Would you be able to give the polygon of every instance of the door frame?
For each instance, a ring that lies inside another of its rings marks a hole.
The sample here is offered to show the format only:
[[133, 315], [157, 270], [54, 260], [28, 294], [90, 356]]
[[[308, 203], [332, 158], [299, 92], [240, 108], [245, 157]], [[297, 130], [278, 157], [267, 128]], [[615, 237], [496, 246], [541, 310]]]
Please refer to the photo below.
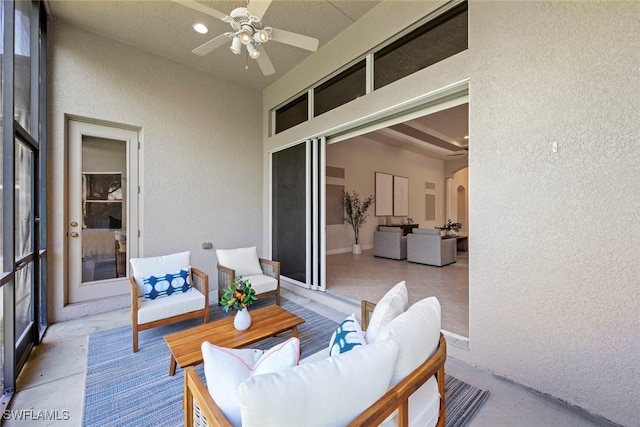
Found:
[[[66, 190], [67, 194], [65, 224], [65, 248], [67, 252], [65, 267], [66, 284], [65, 295], [65, 304], [70, 304], [91, 301], [96, 287], [110, 284], [115, 285], [113, 291], [106, 294], [101, 294], [100, 298], [121, 296], [129, 293], [128, 279], [130, 268], [128, 261], [126, 265], [127, 273], [123, 278], [82, 283], [82, 258], [81, 254], [82, 244], [80, 238], [76, 241], [70, 236], [70, 232], [79, 232], [81, 239], [81, 229], [70, 227], [71, 222], [82, 223], [82, 213], [77, 211], [72, 212], [72, 196], [81, 192], [81, 177], [74, 180], [73, 176], [77, 174], [82, 175], [82, 141], [85, 136], [124, 141], [126, 145], [126, 187], [127, 198], [126, 209], [127, 251], [128, 258], [137, 257], [140, 252], [140, 211], [141, 186], [139, 181], [140, 167], [141, 129], [130, 125], [76, 117], [67, 117], [67, 163]], [[75, 259], [80, 261], [77, 265], [73, 265]]]

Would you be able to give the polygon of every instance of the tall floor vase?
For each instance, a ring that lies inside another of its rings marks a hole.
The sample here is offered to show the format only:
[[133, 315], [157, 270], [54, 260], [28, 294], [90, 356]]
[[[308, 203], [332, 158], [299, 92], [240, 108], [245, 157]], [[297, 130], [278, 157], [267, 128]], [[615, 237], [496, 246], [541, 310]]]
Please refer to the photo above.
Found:
[[234, 320], [234, 325], [235, 329], [241, 331], [245, 330], [249, 328], [251, 324], [251, 317], [249, 312], [247, 308], [237, 311]]

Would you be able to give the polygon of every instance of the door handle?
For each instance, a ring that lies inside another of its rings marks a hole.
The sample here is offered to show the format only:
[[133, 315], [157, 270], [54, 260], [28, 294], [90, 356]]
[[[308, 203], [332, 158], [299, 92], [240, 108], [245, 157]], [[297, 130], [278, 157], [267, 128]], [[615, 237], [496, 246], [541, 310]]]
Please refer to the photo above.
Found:
[[73, 232], [69, 233], [70, 237], [76, 238], [80, 235], [76, 232]]

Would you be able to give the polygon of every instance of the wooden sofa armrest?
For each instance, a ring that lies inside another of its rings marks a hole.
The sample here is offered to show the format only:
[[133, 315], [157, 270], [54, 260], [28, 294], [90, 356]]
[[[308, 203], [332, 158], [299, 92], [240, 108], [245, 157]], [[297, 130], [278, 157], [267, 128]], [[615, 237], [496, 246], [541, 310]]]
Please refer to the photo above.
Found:
[[138, 289], [137, 285], [133, 276], [130, 276], [129, 280], [131, 297], [131, 310], [132, 324], [137, 324], [138, 300], [139, 296], [138, 295]]
[[217, 265], [218, 275], [218, 303], [222, 294], [223, 290], [231, 285], [235, 278], [235, 270], [218, 263]]
[[[205, 307], [208, 311], [209, 303], [209, 280], [208, 275], [201, 270], [197, 268], [191, 267], [192, 282], [193, 286], [203, 294], [205, 299]], [[205, 316], [205, 323], [207, 323], [209, 315]]]
[[398, 408], [397, 427], [407, 427], [409, 423], [409, 397], [434, 375], [436, 375], [440, 397], [439, 417], [436, 426], [440, 427], [444, 426], [445, 417], [444, 368], [446, 360], [446, 340], [441, 332], [438, 348], [434, 354], [401, 381], [351, 422], [348, 427], [379, 425]]
[[207, 296], [209, 292], [209, 286], [208, 275], [201, 270], [193, 267], [191, 268], [192, 280], [192, 285], [202, 293]]
[[368, 301], [363, 300], [361, 303], [361, 327], [364, 332], [368, 328], [369, 320], [370, 322], [370, 317], [373, 312], [375, 308], [376, 304]]
[[270, 277], [275, 278], [279, 283], [280, 271], [280, 262], [264, 258], [259, 258], [259, 261], [264, 274]]
[[[223, 413], [211, 397], [203, 383], [193, 367], [192, 366], [185, 368], [184, 375], [184, 394], [183, 405], [185, 417], [185, 427], [196, 426], [209, 426], [232, 427], [232, 425], [226, 418]], [[196, 416], [194, 411], [197, 407], [200, 413], [205, 417], [204, 422]]]

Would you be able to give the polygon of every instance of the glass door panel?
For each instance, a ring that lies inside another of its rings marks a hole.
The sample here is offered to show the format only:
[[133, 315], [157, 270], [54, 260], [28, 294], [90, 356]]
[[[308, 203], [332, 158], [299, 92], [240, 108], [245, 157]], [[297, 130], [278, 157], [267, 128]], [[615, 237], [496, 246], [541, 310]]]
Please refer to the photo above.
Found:
[[14, 195], [14, 240], [15, 262], [14, 297], [14, 334], [17, 366], [22, 366], [34, 340], [35, 297], [34, 293], [35, 283], [35, 240], [34, 236], [35, 226], [35, 161], [36, 155], [27, 143], [16, 137], [14, 149], [15, 156]]
[[82, 283], [124, 277], [123, 270], [118, 264], [127, 259], [126, 248], [126, 189], [124, 183], [127, 167], [126, 142], [111, 139], [83, 136], [82, 141], [82, 192], [80, 196], [82, 200]]
[[34, 221], [34, 214], [33, 210], [34, 202], [33, 194], [34, 184], [34, 156], [33, 151], [16, 139], [15, 164], [15, 218], [16, 222], [15, 227], [15, 259], [19, 260], [33, 253], [34, 249], [33, 229]]
[[307, 144], [301, 144], [276, 152], [272, 154], [272, 258], [281, 263], [281, 275], [287, 277], [303, 284], [308, 284], [307, 251], [307, 224], [308, 216], [307, 205], [308, 197], [307, 160]]
[[15, 329], [17, 340], [20, 341], [23, 334], [28, 331], [33, 322], [33, 297], [32, 293], [34, 274], [34, 263], [30, 262], [23, 267], [18, 269], [16, 273], [15, 288]]
[[15, 118], [24, 129], [29, 130], [31, 122], [31, 24], [30, 20], [32, 5], [32, 1], [16, 1], [15, 6], [15, 96], [14, 112]]

